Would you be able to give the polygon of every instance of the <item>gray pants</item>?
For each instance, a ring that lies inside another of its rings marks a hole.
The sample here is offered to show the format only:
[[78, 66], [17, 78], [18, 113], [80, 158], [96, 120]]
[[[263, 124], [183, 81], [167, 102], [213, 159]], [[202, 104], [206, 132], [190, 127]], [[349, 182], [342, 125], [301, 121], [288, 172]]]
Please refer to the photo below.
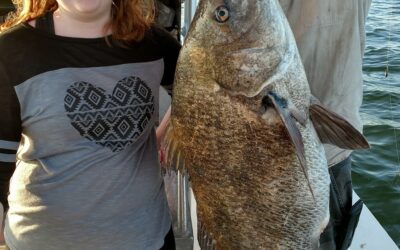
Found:
[[331, 180], [330, 193], [330, 220], [328, 225], [322, 234], [320, 240], [320, 249], [325, 250], [345, 250], [350, 246], [354, 233], [355, 229], [357, 226], [363, 203], [360, 200], [352, 206], [352, 192], [351, 169], [351, 160], [350, 157], [345, 160], [329, 168], [329, 172]]

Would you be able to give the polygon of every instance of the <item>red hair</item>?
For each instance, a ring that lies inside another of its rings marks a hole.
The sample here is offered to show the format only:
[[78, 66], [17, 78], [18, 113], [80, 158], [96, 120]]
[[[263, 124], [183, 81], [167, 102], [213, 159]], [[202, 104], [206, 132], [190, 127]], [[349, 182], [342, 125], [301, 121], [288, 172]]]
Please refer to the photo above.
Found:
[[[111, 11], [111, 20], [109, 24], [107, 24], [105, 28], [111, 28], [113, 32], [112, 37], [117, 40], [128, 41], [139, 41], [143, 38], [145, 33], [150, 27], [154, 20], [155, 10], [154, 0], [113, 0]], [[5, 30], [20, 23], [29, 21], [41, 16], [47, 12], [56, 10], [58, 7], [56, 0], [13, 0], [14, 4], [16, 7], [16, 12], [10, 13], [5, 23], [0, 26], [0, 32]]]

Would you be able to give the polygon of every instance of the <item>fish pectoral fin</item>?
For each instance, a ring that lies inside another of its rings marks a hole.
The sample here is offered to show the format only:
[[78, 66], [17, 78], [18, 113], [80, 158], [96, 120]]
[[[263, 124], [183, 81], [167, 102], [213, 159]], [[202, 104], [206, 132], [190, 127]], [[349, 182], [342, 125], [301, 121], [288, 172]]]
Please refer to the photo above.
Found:
[[303, 141], [302, 136], [296, 124], [295, 119], [291, 113], [287, 108], [287, 104], [274, 93], [270, 91], [267, 95], [268, 101], [267, 99], [268, 104], [272, 104], [276, 110], [279, 116], [285, 127], [291, 141], [294, 147], [295, 147], [296, 153], [302, 165], [306, 165], [304, 145]]
[[290, 108], [289, 110], [292, 117], [296, 119], [296, 121], [300, 123], [303, 127], [306, 126], [307, 118], [307, 117], [304, 112], [302, 112], [299, 110], [295, 108]]
[[309, 109], [310, 113], [310, 117], [313, 123], [315, 129], [322, 143], [335, 145], [340, 148], [345, 149], [366, 149], [370, 147], [370, 146], [366, 138], [344, 118], [336, 113], [328, 109], [318, 102], [314, 102]]
[[293, 146], [294, 146], [296, 154], [301, 166], [303, 172], [307, 180], [308, 185], [311, 193], [314, 199], [314, 194], [312, 189], [306, 167], [306, 162], [304, 145], [303, 141], [302, 136], [299, 129], [296, 124], [296, 119], [293, 114], [290, 110], [288, 110], [286, 101], [282, 99], [273, 92], [269, 92], [264, 98], [263, 103], [265, 105], [272, 104], [276, 110], [279, 116], [285, 127]]

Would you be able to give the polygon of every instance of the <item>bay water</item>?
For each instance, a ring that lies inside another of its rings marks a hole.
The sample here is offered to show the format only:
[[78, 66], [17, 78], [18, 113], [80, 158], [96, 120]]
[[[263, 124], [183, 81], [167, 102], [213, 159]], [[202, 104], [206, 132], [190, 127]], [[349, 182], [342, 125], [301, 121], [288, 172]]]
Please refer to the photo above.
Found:
[[353, 184], [356, 192], [394, 240], [400, 247], [400, 0], [373, 0], [366, 27], [367, 38], [363, 69], [364, 75], [364, 99], [361, 111], [364, 124], [364, 132], [371, 145], [371, 149], [355, 152], [353, 156]]

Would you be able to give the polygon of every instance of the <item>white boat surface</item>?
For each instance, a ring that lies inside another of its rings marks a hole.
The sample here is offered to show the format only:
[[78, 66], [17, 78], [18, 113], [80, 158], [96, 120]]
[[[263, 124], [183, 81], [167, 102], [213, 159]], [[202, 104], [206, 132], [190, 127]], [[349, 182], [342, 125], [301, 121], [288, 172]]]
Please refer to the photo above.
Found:
[[[358, 226], [356, 229], [354, 237], [351, 245], [349, 250], [398, 250], [399, 248], [367, 207], [364, 203]], [[353, 191], [353, 203], [355, 203], [360, 197]]]

